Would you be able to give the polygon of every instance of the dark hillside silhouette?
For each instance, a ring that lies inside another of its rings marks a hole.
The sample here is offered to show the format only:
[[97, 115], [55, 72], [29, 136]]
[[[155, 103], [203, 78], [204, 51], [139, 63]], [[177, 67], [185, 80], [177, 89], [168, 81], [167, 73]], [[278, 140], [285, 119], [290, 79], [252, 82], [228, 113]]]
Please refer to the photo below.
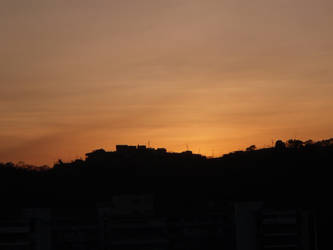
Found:
[[87, 153], [85, 160], [79, 159], [69, 162], [58, 161], [52, 168], [27, 166], [23, 164], [0, 163], [0, 191], [3, 208], [33, 207], [87, 209], [94, 208], [98, 204], [109, 204], [114, 197], [121, 195], [136, 195], [149, 194], [153, 196], [158, 213], [169, 218], [178, 214], [205, 213], [205, 204], [223, 202], [235, 204], [256, 202], [273, 208], [277, 211], [289, 209], [309, 211], [316, 216], [316, 225], [320, 239], [321, 245], [326, 245], [330, 242], [329, 229], [333, 221], [331, 200], [332, 180], [331, 171], [333, 160], [333, 138], [317, 142], [309, 141], [304, 142], [299, 140], [277, 141], [274, 147], [257, 149], [255, 145], [248, 146], [246, 150], [233, 152], [217, 158], [209, 158], [187, 151], [180, 153], [171, 153], [162, 148], [154, 149], [143, 146], [137, 146], [118, 145], [116, 151], [110, 152], [100, 149]]
[[275, 147], [258, 149], [253, 145], [242, 151], [233, 152], [218, 158], [207, 158], [188, 151], [180, 153], [170, 153], [163, 149], [154, 149], [143, 146], [134, 147], [123, 145], [117, 146], [117, 150], [113, 152], [107, 152], [101, 149], [86, 154], [86, 160], [79, 159], [66, 163], [59, 160], [52, 168], [27, 166], [23, 164], [4, 163], [0, 164], [1, 192], [10, 199], [13, 193], [31, 201], [42, 195], [52, 201], [68, 197], [87, 200], [92, 199], [104, 199], [108, 193], [112, 193], [150, 190], [154, 191], [161, 190], [179, 192], [183, 190], [194, 190], [201, 192], [208, 190], [219, 193], [229, 199], [274, 199], [278, 198], [294, 200], [296, 195], [299, 201], [306, 202], [309, 198], [318, 199], [325, 194], [330, 184], [330, 172], [333, 160], [333, 139], [316, 142], [309, 141], [303, 142], [299, 140], [277, 141]]

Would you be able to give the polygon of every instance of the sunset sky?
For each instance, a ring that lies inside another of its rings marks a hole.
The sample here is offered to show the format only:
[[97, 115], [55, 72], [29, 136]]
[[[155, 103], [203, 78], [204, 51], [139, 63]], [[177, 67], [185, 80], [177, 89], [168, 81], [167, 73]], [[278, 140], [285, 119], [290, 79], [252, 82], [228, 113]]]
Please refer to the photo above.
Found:
[[23, 161], [33, 164], [52, 164], [60, 158], [66, 161], [80, 157], [84, 157], [84, 153], [100, 148], [114, 150], [116, 144], [146, 144], [149, 140], [152, 147], [165, 147], [170, 151], [186, 151], [186, 144], [192, 152], [217, 156], [255, 144], [259, 147], [272, 145], [272, 140], [294, 138], [315, 140], [333, 137], [333, 0], [327, 0], [90, 0], [0, 0], [0, 162], [13, 161]]

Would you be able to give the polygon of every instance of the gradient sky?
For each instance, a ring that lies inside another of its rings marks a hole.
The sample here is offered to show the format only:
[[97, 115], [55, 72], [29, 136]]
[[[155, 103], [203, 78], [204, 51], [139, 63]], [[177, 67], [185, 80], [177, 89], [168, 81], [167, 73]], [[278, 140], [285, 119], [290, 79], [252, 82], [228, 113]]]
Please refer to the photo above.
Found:
[[70, 160], [94, 149], [114, 150], [116, 144], [145, 144], [150, 140], [151, 146], [166, 147], [171, 151], [185, 151], [187, 143], [192, 152], [216, 156], [254, 144], [260, 147], [270, 145], [273, 139], [281, 138], [318, 139], [333, 137], [333, 0], [179, 0], [32, 0], [0, 0], [0, 161], [23, 161], [34, 164], [53, 164], [57, 159]]

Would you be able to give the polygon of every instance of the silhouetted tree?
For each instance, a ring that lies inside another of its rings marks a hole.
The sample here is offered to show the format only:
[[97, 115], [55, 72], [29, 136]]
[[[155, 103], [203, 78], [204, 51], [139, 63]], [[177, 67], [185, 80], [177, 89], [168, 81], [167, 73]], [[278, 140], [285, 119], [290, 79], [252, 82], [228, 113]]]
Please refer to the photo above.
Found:
[[254, 145], [249, 146], [247, 149], [246, 147], [246, 151], [255, 151], [256, 150], [256, 146]]
[[289, 148], [296, 149], [300, 149], [303, 145], [303, 141], [295, 139], [291, 139], [287, 141], [287, 147]]
[[60, 158], [54, 165], [54, 167], [55, 169], [60, 167], [64, 167], [64, 163]]
[[286, 148], [286, 144], [281, 140], [277, 140], [275, 144], [275, 149], [280, 150], [284, 150]]

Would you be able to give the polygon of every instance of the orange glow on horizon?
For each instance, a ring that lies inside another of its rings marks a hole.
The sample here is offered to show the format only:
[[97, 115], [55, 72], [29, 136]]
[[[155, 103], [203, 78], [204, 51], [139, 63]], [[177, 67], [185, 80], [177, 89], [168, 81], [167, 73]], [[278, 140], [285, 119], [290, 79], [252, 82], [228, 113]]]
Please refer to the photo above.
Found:
[[333, 53], [332, 11], [333, 4], [332, 0], [256, 1], [199, 0], [169, 1], [144, 0], [140, 1], [62, 1], [47, 2], [40, 0], [16, 4], [11, 0], [3, 0], [0, 12], [0, 27], [2, 34], [0, 53], [0, 162], [10, 161], [52, 165], [57, 159], [72, 160], [98, 148], [113, 150], [116, 144], [145, 144], [149, 139], [154, 147], [164, 147], [171, 151], [181, 152], [186, 150], [186, 143], [194, 153], [218, 156], [228, 152], [243, 149], [254, 143], [258, 147], [270, 146], [273, 139], [297, 138], [318, 140], [333, 137], [333, 73], [332, 69]]

